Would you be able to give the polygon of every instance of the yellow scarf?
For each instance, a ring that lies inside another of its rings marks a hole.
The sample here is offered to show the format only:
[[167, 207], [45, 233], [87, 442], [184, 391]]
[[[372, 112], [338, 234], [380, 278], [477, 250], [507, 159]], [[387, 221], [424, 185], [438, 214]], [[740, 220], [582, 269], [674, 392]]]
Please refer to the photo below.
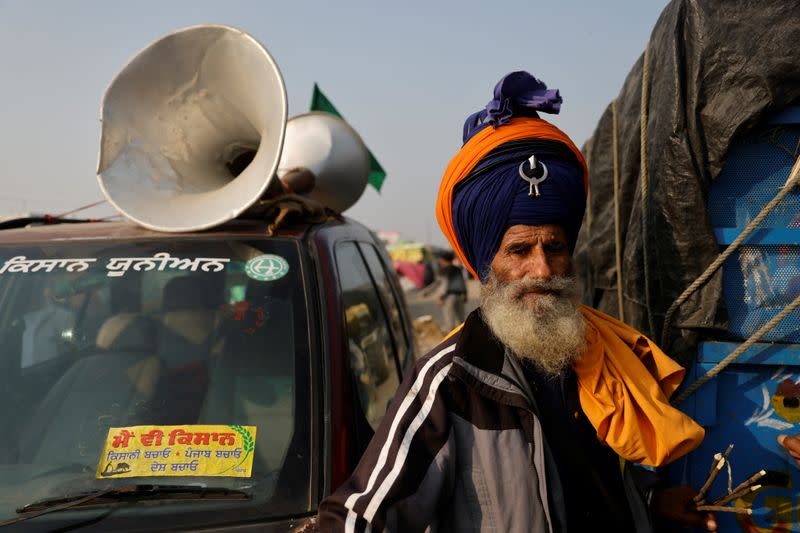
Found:
[[688, 416], [670, 405], [669, 398], [679, 385], [685, 370], [665, 354], [650, 340], [625, 324], [605, 314], [582, 305], [581, 311], [587, 322], [587, 349], [583, 356], [573, 365], [578, 378], [579, 398], [584, 412], [597, 431], [598, 438], [626, 460], [650, 466], [662, 466], [695, 449], [703, 440], [704, 430]]

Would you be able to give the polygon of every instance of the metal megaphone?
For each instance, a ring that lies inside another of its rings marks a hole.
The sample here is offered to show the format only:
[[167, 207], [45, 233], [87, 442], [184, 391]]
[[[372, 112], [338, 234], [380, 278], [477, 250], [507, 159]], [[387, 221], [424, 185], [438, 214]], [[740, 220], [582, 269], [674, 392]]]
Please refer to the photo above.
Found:
[[316, 184], [310, 195], [322, 204], [338, 212], [343, 212], [354, 204], [362, 195], [368, 181], [370, 170], [369, 151], [356, 131], [342, 119], [328, 113], [320, 112], [311, 112], [293, 117], [288, 121], [284, 146], [277, 173], [281, 179], [292, 168], [303, 167], [311, 170], [316, 179]]
[[253, 37], [237, 29], [220, 25], [203, 25], [180, 30], [159, 39], [141, 51], [117, 74], [105, 93], [102, 104], [102, 129], [97, 181], [109, 202], [123, 215], [146, 228], [171, 232], [194, 231], [213, 227], [241, 215], [264, 194], [277, 175], [293, 167], [306, 167], [314, 173], [317, 182], [311, 196], [338, 212], [352, 206], [364, 190], [369, 172], [369, 153], [357, 133], [342, 120], [328, 114], [312, 113], [287, 121], [287, 99], [283, 79], [273, 58]]

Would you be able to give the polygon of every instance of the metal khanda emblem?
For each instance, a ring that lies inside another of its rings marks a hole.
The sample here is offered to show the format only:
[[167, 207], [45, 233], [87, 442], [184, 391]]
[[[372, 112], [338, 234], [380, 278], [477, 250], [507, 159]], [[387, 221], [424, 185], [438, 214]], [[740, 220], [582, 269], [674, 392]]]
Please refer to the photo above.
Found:
[[[524, 160], [519, 167], [519, 174], [522, 179], [529, 183], [530, 186], [528, 196], [534, 196], [538, 197], [541, 196], [538, 186], [548, 178], [548, 170], [544, 163], [540, 163], [543, 170], [542, 176], [538, 178], [534, 176], [528, 176], [523, 169], [525, 162]], [[537, 161], [535, 155], [531, 155], [526, 162], [529, 162], [532, 174], [536, 172]]]

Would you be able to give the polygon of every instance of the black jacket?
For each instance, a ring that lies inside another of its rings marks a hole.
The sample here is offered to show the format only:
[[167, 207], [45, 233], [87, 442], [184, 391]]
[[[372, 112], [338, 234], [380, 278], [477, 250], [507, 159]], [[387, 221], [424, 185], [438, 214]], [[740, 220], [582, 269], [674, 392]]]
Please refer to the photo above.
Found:
[[[394, 532], [433, 531], [491, 531], [555, 533], [577, 530], [586, 520], [576, 521], [567, 514], [576, 512], [574, 494], [595, 494], [594, 489], [562, 487], [563, 454], [553, 453], [553, 446], [544, 430], [540, 409], [525, 374], [490, 333], [477, 310], [469, 316], [463, 328], [417, 362], [400, 387], [374, 437], [351, 478], [319, 506], [321, 531], [390, 531]], [[618, 477], [618, 483], [598, 485], [613, 491], [612, 502], [621, 505], [629, 520], [593, 516], [598, 531], [606, 524], [635, 524], [635, 532], [650, 533], [652, 529], [644, 500], [628, 470], [604, 468], [599, 473]], [[581, 482], [573, 473], [565, 472], [564, 482]]]

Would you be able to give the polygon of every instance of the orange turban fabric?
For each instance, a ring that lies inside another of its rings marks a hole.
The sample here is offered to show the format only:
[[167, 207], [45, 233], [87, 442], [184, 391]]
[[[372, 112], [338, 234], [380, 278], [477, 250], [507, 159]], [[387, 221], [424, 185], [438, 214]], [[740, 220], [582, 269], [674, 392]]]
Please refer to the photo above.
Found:
[[669, 399], [681, 382], [685, 370], [660, 350], [655, 344], [640, 333], [621, 322], [596, 310], [582, 306], [581, 311], [587, 322], [587, 350], [579, 360], [573, 364], [578, 380], [580, 403], [585, 414], [595, 428], [599, 439], [607, 444], [619, 455], [629, 461], [650, 466], [662, 466], [695, 449], [704, 439], [704, 430], [688, 416], [670, 404]]

